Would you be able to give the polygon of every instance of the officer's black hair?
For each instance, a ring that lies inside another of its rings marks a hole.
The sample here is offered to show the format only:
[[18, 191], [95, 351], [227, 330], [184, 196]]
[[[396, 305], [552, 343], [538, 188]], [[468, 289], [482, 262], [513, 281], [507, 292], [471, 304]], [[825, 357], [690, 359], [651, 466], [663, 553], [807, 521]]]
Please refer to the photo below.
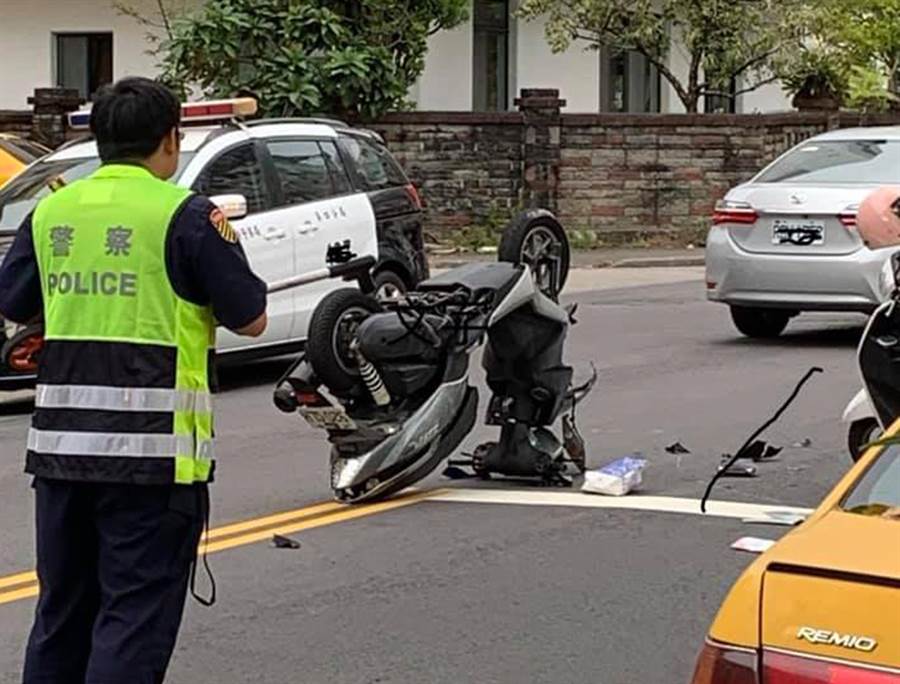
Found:
[[166, 135], [180, 124], [180, 105], [174, 94], [165, 86], [150, 79], [139, 77], [129, 77], [102, 88], [95, 97], [91, 112], [90, 128], [96, 140], [100, 157], [103, 162], [142, 160], [152, 155]]

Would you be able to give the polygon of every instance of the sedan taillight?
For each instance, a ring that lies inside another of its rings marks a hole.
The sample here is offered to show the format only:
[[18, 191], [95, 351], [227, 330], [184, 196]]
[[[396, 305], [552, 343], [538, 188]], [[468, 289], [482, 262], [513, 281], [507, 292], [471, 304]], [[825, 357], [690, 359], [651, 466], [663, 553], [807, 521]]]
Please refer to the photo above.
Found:
[[774, 652], [766, 651], [764, 655], [764, 684], [900, 684], [900, 674], [839, 663]]
[[857, 228], [857, 218], [856, 214], [843, 213], [838, 215], [838, 217], [843, 226], [850, 228]]
[[712, 219], [713, 225], [727, 224], [751, 225], [755, 224], [758, 218], [758, 214], [754, 208], [749, 203], [727, 200], [721, 200], [716, 203]]
[[693, 679], [691, 684], [758, 684], [757, 673], [758, 654], [752, 650], [732, 647], [711, 641], [707, 641], [699, 657]]

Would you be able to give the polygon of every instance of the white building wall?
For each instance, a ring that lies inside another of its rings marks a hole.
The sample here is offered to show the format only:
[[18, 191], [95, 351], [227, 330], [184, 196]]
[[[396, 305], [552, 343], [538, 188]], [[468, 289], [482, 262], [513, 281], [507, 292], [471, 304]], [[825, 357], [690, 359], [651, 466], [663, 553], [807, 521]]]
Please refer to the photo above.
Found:
[[[0, 43], [3, 47], [3, 58], [0, 63], [0, 109], [27, 109], [27, 98], [35, 88], [55, 85], [55, 62], [54, 33], [71, 32], [113, 32], [113, 76], [117, 79], [127, 75], [141, 75], [152, 76], [156, 74], [156, 59], [146, 53], [145, 29], [139, 26], [134, 19], [120, 15], [113, 9], [111, 0], [1, 0], [0, 5]], [[156, 4], [154, 0], [129, 0], [131, 5], [150, 16]]]
[[439, 32], [429, 38], [429, 48], [424, 72], [410, 94], [418, 110], [449, 111], [464, 111], [472, 109], [473, 95], [473, 74], [472, 57], [473, 27], [470, 21], [452, 30]]
[[559, 88], [561, 98], [567, 100], [566, 113], [598, 112], [600, 100], [600, 60], [597, 50], [586, 50], [584, 44], [576, 44], [563, 53], [554, 54], [546, 40], [543, 20], [530, 21], [516, 20], [515, 59], [515, 78], [510, 81], [516, 97], [521, 88]]
[[792, 111], [791, 96], [786, 93], [780, 83], [771, 83], [751, 92], [738, 96], [738, 113], [760, 113], [771, 112]]

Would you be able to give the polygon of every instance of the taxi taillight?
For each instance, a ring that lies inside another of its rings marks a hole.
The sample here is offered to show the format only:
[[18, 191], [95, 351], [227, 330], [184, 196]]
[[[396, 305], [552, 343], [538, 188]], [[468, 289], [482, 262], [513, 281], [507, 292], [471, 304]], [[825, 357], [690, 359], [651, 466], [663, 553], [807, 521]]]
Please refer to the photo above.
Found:
[[900, 684], [900, 674], [826, 660], [815, 659], [796, 655], [769, 651], [765, 651], [763, 659], [763, 684]]
[[757, 671], [758, 654], [752, 650], [732, 647], [707, 640], [699, 657], [693, 679], [691, 684], [758, 684]]

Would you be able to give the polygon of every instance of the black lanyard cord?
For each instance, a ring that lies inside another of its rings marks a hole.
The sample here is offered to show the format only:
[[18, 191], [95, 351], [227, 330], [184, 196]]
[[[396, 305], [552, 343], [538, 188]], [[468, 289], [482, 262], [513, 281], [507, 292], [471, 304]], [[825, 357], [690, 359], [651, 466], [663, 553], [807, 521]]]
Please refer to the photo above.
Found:
[[[203, 538], [202, 553], [198, 550], [197, 554], [191, 564], [190, 579], [190, 593], [197, 602], [206, 607], [212, 607], [216, 601], [216, 583], [208, 561], [208, 557], [210, 510], [210, 501], [208, 485], [197, 486], [198, 504], [203, 521]], [[203, 597], [196, 591], [196, 574], [198, 562], [198, 558], [202, 559], [205, 572], [209, 580], [210, 588], [209, 598]]]

